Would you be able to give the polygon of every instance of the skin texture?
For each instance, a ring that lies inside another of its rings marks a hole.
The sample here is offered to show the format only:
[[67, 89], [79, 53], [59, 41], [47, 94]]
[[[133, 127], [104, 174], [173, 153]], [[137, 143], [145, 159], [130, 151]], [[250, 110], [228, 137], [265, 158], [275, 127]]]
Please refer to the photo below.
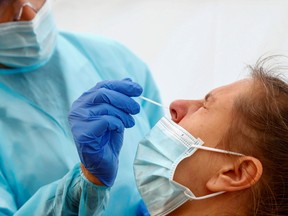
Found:
[[87, 179], [91, 182], [95, 184], [100, 186], [104, 186], [104, 185], [98, 178], [93, 175], [86, 169], [82, 163], [81, 164], [81, 168], [82, 172]]
[[[258, 181], [262, 173], [262, 165], [258, 159], [248, 156], [229, 156], [219, 153], [197, 150], [192, 156], [183, 160], [178, 166], [174, 176], [174, 180], [187, 187], [197, 196], [201, 196], [221, 191], [227, 191], [224, 194], [204, 200], [186, 202], [170, 215], [191, 215], [191, 211], [195, 215], [222, 215], [227, 214], [236, 215], [236, 213], [245, 215], [245, 206], [248, 206], [249, 201], [246, 188], [249, 188]], [[228, 85], [217, 88], [208, 93], [204, 99], [198, 100], [178, 100], [173, 102], [170, 106], [170, 111], [172, 120], [184, 128], [195, 137], [198, 137], [204, 141], [204, 145], [215, 148], [222, 148], [217, 145], [227, 130], [232, 119], [232, 110], [233, 104], [237, 97], [249, 90], [253, 83], [251, 79], [245, 79]]]

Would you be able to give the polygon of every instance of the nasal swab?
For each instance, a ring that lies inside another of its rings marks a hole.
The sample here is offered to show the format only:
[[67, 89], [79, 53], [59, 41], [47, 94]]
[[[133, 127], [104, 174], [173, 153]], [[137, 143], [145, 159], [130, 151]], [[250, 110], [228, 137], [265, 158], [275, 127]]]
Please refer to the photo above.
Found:
[[144, 100], [154, 104], [158, 106], [163, 107], [163, 105], [157, 102], [143, 96], [140, 96], [138, 97]]
[[168, 109], [170, 108], [167, 107], [162, 105], [162, 104], [152, 100], [143, 96], [140, 96], [138, 97], [146, 101], [158, 106], [161, 107]]

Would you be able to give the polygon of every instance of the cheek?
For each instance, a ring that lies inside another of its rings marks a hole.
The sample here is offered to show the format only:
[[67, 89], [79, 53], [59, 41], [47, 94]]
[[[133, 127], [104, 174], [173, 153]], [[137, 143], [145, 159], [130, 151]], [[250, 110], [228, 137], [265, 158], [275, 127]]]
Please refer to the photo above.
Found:
[[202, 139], [204, 141], [205, 145], [213, 147], [217, 145], [217, 144], [223, 136], [229, 126], [229, 122], [230, 120], [227, 115], [203, 109], [204, 110], [200, 110], [192, 115], [188, 116], [178, 123], [182, 127], [195, 137], [198, 138]]
[[[196, 138], [201, 137], [203, 136], [203, 132], [206, 131], [207, 121], [208, 119], [205, 117], [207, 116], [205, 110], [198, 110], [198, 111], [190, 115], [188, 115], [179, 122], [178, 124], [186, 130]], [[209, 122], [208, 125], [210, 124]]]
[[202, 176], [201, 170], [197, 169], [200, 167], [201, 167], [201, 158], [198, 158], [198, 152], [196, 151], [193, 155], [187, 158], [186, 158], [179, 163], [174, 174], [173, 180], [187, 187], [191, 190], [198, 186], [201, 181], [198, 178]]
[[[201, 191], [204, 191], [206, 187], [206, 183], [213, 173], [212, 168], [216, 166], [215, 165], [212, 161], [211, 155], [210, 152], [203, 151], [199, 150], [197, 150], [193, 155], [187, 158], [180, 162], [176, 169], [173, 180], [189, 188], [192, 192], [197, 194]], [[205, 169], [202, 168], [205, 167]]]
[[0, 9], [1, 18], [0, 19], [0, 23], [2, 23], [9, 22], [13, 20], [14, 15], [12, 7], [8, 7], [10, 8]]

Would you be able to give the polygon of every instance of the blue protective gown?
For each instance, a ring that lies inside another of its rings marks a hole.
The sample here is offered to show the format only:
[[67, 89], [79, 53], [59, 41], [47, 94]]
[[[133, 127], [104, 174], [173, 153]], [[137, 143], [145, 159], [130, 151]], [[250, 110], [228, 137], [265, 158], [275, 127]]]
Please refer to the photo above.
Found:
[[114, 186], [110, 188], [94, 185], [81, 175], [78, 156], [68, 124], [67, 117], [70, 106], [74, 100], [101, 80], [131, 78], [145, 89], [143, 95], [154, 100], [159, 101], [158, 91], [146, 65], [122, 45], [112, 40], [85, 34], [75, 34], [62, 32], [58, 35], [56, 48], [49, 62], [36, 70], [24, 72], [16, 69], [0, 69], [0, 215], [102, 215], [135, 215], [136, 210], [140, 197], [134, 181], [133, 168], [134, 155], [139, 141], [162, 115], [162, 110], [156, 106], [137, 99], [142, 108], [140, 114], [135, 116], [136, 125], [132, 128], [125, 130], [124, 143], [120, 155], [120, 161], [118, 173]]

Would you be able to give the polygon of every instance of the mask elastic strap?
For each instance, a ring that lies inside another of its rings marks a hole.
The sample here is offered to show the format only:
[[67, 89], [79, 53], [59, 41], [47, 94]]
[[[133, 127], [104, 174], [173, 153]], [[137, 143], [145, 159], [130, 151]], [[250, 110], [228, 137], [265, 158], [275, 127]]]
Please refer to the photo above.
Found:
[[[227, 154], [239, 156], [246, 156], [240, 153], [225, 150], [209, 147], [200, 145], [190, 144], [189, 147], [191, 147], [204, 150], [206, 151], [210, 151], [225, 154]], [[184, 194], [192, 200], [201, 200], [217, 196], [226, 192], [227, 191], [222, 191], [210, 194], [203, 196], [198, 197], [194, 196], [192, 196], [186, 191], [185, 190]], [[198, 138], [198, 142], [203, 143], [203, 141], [202, 140]]]
[[[169, 130], [173, 136], [178, 138], [182, 143], [185, 143], [185, 146], [193, 151], [195, 149], [193, 148], [199, 149], [226, 154], [234, 155], [239, 156], [245, 156], [243, 154], [225, 150], [221, 149], [214, 148], [205, 146], [203, 146], [204, 142], [199, 138], [195, 138], [193, 135], [188, 132], [183, 128], [174, 122], [168, 119], [164, 118], [163, 121], [164, 124]], [[176, 126], [177, 128], [177, 129], [181, 131], [181, 135], [176, 132], [173, 131], [173, 130]]]
[[[201, 145], [198, 145], [190, 144], [189, 147], [193, 147], [195, 148], [204, 150], [209, 151], [216, 152], [220, 153], [233, 155], [240, 156], [246, 156], [240, 153], [229, 151], [221, 149], [214, 148]], [[198, 139], [199, 141], [203, 143], [204, 142], [200, 139]]]
[[225, 191], [222, 191], [210, 194], [203, 196], [195, 197], [194, 195], [194, 197], [189, 194], [185, 191], [186, 192], [184, 192], [186, 196], [187, 196], [192, 200], [201, 200], [217, 196], [221, 194], [225, 193]]

